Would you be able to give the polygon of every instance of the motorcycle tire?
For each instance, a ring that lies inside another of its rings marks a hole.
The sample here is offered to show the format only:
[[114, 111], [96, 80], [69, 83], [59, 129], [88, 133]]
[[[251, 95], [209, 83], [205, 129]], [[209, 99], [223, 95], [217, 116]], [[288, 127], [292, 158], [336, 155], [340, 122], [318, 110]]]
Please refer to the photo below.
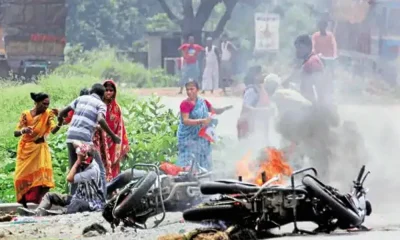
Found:
[[198, 206], [194, 208], [187, 210], [183, 212], [183, 217], [185, 221], [194, 222], [200, 222], [210, 220], [218, 220], [230, 222], [240, 221], [241, 220], [248, 215], [248, 212], [233, 205], [204, 205], [202, 206]]
[[337, 218], [341, 225], [349, 225], [349, 227], [353, 227], [361, 225], [363, 221], [358, 215], [347, 207], [338, 199], [331, 194], [329, 190], [328, 190], [316, 180], [310, 176], [305, 176], [302, 181], [305, 186], [313, 193], [313, 195], [329, 206], [331, 208], [333, 217]]
[[148, 192], [157, 179], [157, 174], [154, 172], [148, 172], [140, 181], [139, 185], [134, 191], [130, 190], [130, 192], [118, 205], [114, 210], [114, 213], [115, 217], [119, 218], [123, 218], [125, 217], [127, 213], [131, 211], [133, 207], [139, 205], [141, 200]]

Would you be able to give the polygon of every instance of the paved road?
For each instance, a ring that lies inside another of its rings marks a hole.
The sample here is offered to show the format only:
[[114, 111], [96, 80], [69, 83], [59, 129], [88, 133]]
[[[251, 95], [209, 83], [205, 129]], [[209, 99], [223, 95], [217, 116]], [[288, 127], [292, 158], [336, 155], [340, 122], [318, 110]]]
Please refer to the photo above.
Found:
[[[378, 237], [384, 239], [393, 239], [400, 238], [400, 211], [397, 205], [399, 201], [400, 177], [400, 152], [398, 147], [400, 144], [400, 125], [397, 123], [400, 118], [400, 105], [341, 105], [339, 109], [342, 119], [356, 122], [367, 146], [370, 159], [367, 164], [368, 169], [372, 172], [367, 183], [368, 187], [370, 188], [369, 197], [373, 205], [373, 215], [368, 219], [367, 224], [375, 230], [373, 232], [358, 234], [331, 236], [337, 239], [378, 239]], [[208, 97], [207, 99], [216, 107], [220, 107], [232, 104], [234, 108], [219, 117], [220, 122], [218, 126], [218, 131], [221, 135], [234, 137], [236, 134], [236, 121], [239, 115], [241, 107], [241, 101], [237, 98]], [[170, 97], [164, 100], [166, 105], [177, 110], [181, 99], [174, 97]], [[355, 175], [359, 169], [346, 169], [346, 163], [343, 163], [343, 169], [348, 174]], [[272, 140], [276, 145], [279, 141], [277, 135], [271, 134]], [[237, 156], [235, 151], [228, 156]], [[340, 179], [334, 179], [333, 182], [340, 182]]]
[[[398, 203], [400, 185], [399, 176], [399, 169], [398, 148], [400, 141], [400, 127], [397, 127], [397, 119], [400, 119], [400, 106], [372, 106], [342, 105], [339, 110], [344, 120], [356, 121], [368, 147], [368, 152], [371, 157], [368, 163], [368, 168], [373, 172], [367, 184], [370, 188], [369, 197], [373, 205], [373, 214], [367, 221], [367, 225], [374, 230], [366, 233], [348, 234], [341, 232], [333, 235], [321, 236], [316, 237], [321, 237], [342, 240], [387, 239], [400, 239], [400, 221]], [[42, 223], [22, 225], [0, 225], [0, 239], [2, 230], [6, 233], [7, 239], [74, 239], [81, 238], [82, 228], [94, 222], [99, 222], [108, 227], [101, 219], [100, 214], [92, 214], [88, 215], [79, 214], [71, 216], [55, 217], [41, 220]], [[169, 213], [163, 227], [155, 229], [135, 232], [131, 230], [122, 232], [118, 229], [116, 233], [102, 237], [96, 237], [96, 239], [116, 239], [120, 240], [127, 239], [154, 239], [161, 234], [176, 233], [182, 230], [192, 230], [196, 225], [185, 223], [178, 223], [182, 215], [178, 213]], [[241, 103], [239, 99], [231, 98], [215, 98], [209, 97], [210, 102], [217, 107], [233, 104], [235, 108], [219, 117], [220, 121], [218, 128], [220, 135], [234, 137], [236, 133], [236, 121], [240, 111]], [[234, 164], [231, 163], [239, 158], [238, 152], [245, 146], [234, 146], [225, 151], [226, 168]], [[177, 111], [183, 96], [163, 98], [163, 102], [169, 107]], [[346, 173], [356, 173], [357, 169], [348, 169], [346, 162], [340, 163], [341, 169]], [[291, 226], [287, 226], [282, 229], [283, 232], [291, 232]], [[302, 236], [301, 239], [316, 239], [314, 236]], [[272, 134], [273, 142], [278, 143], [277, 135]], [[339, 176], [334, 181], [340, 183], [343, 178]], [[304, 228], [313, 228], [312, 224], [305, 224]], [[297, 239], [301, 237], [285, 237], [282, 239]], [[11, 231], [13, 235], [7, 235]]]

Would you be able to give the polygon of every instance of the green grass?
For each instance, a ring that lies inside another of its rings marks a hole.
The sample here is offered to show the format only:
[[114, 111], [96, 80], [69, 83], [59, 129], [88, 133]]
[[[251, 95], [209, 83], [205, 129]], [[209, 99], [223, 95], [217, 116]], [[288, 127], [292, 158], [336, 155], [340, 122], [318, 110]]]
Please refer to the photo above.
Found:
[[[37, 84], [27, 84], [23, 85], [16, 82], [0, 81], [1, 92], [0, 97], [0, 106], [2, 106], [2, 113], [0, 119], [0, 201], [10, 202], [14, 201], [13, 176], [18, 138], [13, 137], [13, 132], [18, 122], [20, 114], [25, 110], [31, 109], [34, 105], [30, 97], [30, 92], [47, 92], [50, 96], [50, 108], [63, 108], [79, 95], [80, 89], [89, 88], [96, 82], [102, 82], [104, 78], [113, 78], [119, 83], [124, 83], [131, 87], [162, 87], [174, 85], [176, 79], [166, 75], [163, 71], [159, 70], [148, 71], [142, 66], [117, 57], [113, 49], [103, 49], [98, 51], [79, 53], [71, 53], [67, 59], [66, 63], [47, 76], [41, 76]], [[122, 105], [127, 130], [131, 145], [131, 150], [124, 166], [128, 167], [138, 161], [143, 162], [157, 162], [166, 160], [173, 161], [176, 155], [176, 140], [177, 117], [170, 111], [164, 111], [159, 99], [140, 100], [133, 95], [129, 88], [118, 88], [118, 100]], [[55, 191], [65, 192], [65, 175], [67, 171], [68, 159], [65, 144], [65, 128], [56, 135], [52, 135], [48, 140], [52, 153], [53, 168], [56, 185]]]

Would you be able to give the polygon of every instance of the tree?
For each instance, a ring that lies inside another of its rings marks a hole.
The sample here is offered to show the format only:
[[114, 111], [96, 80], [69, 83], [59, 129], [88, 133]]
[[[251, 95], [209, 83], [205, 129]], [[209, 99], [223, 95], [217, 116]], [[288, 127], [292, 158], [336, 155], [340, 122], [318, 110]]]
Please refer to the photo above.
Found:
[[[227, 23], [230, 19], [233, 11], [235, 7], [240, 0], [181, 0], [181, 17], [174, 13], [165, 0], [158, 0], [158, 1], [170, 20], [175, 23], [181, 28], [182, 34], [184, 38], [192, 34], [195, 38], [196, 42], [201, 42], [202, 38], [202, 32], [204, 27], [206, 23], [209, 19], [214, 9], [218, 4], [223, 3], [225, 7], [225, 11], [212, 33], [212, 38], [218, 38], [222, 33]], [[245, 3], [256, 5], [259, 0], [246, 0]], [[194, 10], [194, 4], [198, 5], [196, 13]]]

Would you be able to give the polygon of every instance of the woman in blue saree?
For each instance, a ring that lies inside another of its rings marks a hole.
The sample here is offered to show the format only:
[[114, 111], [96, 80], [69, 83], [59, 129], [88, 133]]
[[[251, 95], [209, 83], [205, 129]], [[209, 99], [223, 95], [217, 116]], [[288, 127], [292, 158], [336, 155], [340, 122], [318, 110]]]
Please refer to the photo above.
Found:
[[212, 166], [211, 161], [211, 153], [212, 151], [210, 142], [204, 138], [199, 136], [199, 132], [202, 126], [205, 126], [210, 124], [212, 120], [210, 113], [220, 114], [233, 107], [229, 106], [219, 109], [213, 108], [211, 104], [205, 99], [198, 96], [199, 86], [197, 82], [187, 82], [185, 86], [188, 98], [183, 101], [180, 106], [180, 110], [181, 116], [177, 134], [178, 142], [178, 160], [177, 165], [183, 167], [191, 166], [193, 160], [197, 161], [198, 165], [210, 171]]

